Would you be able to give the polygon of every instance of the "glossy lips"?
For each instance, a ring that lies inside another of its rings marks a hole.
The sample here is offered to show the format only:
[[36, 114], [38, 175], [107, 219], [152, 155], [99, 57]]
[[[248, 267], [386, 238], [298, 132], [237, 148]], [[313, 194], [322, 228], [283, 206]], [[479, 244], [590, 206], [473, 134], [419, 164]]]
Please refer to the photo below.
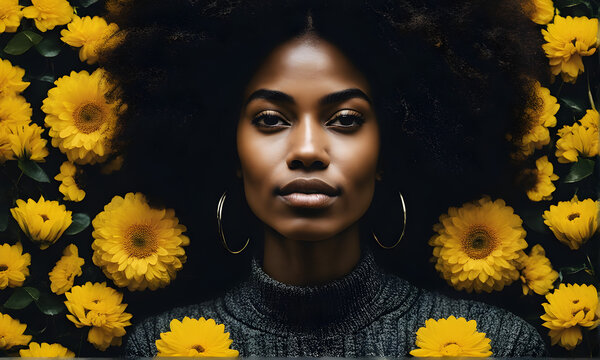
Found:
[[309, 208], [319, 209], [329, 206], [340, 192], [338, 189], [319, 179], [314, 178], [310, 179], [298, 178], [288, 183], [281, 188], [277, 190], [278, 195], [288, 204], [294, 207]]

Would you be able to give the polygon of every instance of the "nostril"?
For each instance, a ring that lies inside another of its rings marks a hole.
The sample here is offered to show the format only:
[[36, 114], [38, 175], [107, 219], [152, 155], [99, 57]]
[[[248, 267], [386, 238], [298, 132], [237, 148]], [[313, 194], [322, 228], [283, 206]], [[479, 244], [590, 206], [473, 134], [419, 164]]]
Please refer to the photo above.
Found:
[[312, 161], [308, 164], [305, 164], [305, 162], [301, 160], [292, 160], [290, 164], [290, 169], [295, 169], [304, 167], [308, 168], [312, 168], [321, 169], [325, 167], [325, 165], [322, 161], [318, 160]]

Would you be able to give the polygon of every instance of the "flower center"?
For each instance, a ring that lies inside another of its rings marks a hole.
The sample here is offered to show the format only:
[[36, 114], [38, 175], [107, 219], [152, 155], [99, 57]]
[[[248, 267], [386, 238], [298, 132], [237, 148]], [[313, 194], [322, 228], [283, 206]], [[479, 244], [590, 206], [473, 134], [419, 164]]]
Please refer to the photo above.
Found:
[[480, 227], [473, 227], [462, 240], [462, 247], [464, 252], [470, 257], [474, 259], [479, 259], [487, 257], [496, 247], [496, 238], [486, 228]]
[[197, 344], [197, 345], [192, 346], [192, 350], [193, 349], [199, 352], [204, 352], [205, 350], [201, 345]]
[[575, 219], [580, 217], [580, 214], [578, 213], [573, 213], [569, 215], [567, 216], [569, 217], [567, 217], [569, 221], [571, 221]]
[[48, 216], [44, 214], [40, 214], [40, 215], [42, 218], [44, 222], [49, 220], [49, 217]]
[[75, 111], [74, 122], [76, 127], [83, 133], [88, 134], [95, 131], [99, 129], [104, 122], [105, 121], [102, 110], [99, 106], [93, 103], [89, 103], [80, 107]]
[[129, 255], [138, 258], [145, 258], [155, 253], [157, 249], [158, 243], [156, 235], [152, 228], [150, 226], [143, 224], [134, 224], [127, 229], [126, 236], [125, 248]]
[[459, 345], [453, 342], [452, 342], [445, 344], [441, 350], [441, 353], [445, 356], [457, 356], [461, 353], [461, 349]]
[[8, 270], [8, 266], [4, 264], [0, 264], [0, 272]]

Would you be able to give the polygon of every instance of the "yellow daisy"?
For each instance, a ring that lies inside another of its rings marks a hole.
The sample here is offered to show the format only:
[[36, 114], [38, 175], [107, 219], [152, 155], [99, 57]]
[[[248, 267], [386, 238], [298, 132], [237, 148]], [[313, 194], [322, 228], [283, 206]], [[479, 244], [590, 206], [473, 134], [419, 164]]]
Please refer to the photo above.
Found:
[[467, 320], [461, 317], [457, 319], [453, 315], [445, 319], [443, 318], [438, 320], [430, 319], [425, 321], [425, 326], [418, 329], [417, 333], [416, 342], [417, 349], [410, 351], [410, 355], [417, 357], [488, 357], [492, 355], [490, 340], [485, 333], [477, 332], [477, 324], [475, 320]]
[[73, 9], [67, 0], [31, 0], [32, 4], [33, 5], [23, 8], [23, 17], [34, 19], [35, 24], [38, 29], [43, 32], [50, 30], [59, 25], [64, 25], [70, 22], [74, 15], [74, 11]]
[[571, 126], [565, 126], [557, 131], [560, 137], [556, 143], [556, 150], [555, 154], [559, 163], [577, 162], [580, 157], [593, 157], [599, 155], [599, 135], [598, 126], [600, 119], [599, 111], [593, 110], [587, 110], [583, 118], [577, 123]]
[[0, 33], [7, 32], [16, 32], [16, 30], [20, 24], [21, 19], [23, 15], [21, 10], [24, 6], [20, 6], [18, 0], [0, 0]]
[[25, 98], [21, 96], [0, 96], [0, 123], [14, 123], [27, 124], [31, 121], [32, 111], [31, 105], [27, 102]]
[[85, 61], [89, 64], [93, 64], [97, 62], [98, 58], [98, 51], [110, 36], [114, 34], [118, 29], [118, 25], [113, 23], [108, 24], [104, 18], [97, 16], [92, 17], [87, 16], [83, 18], [76, 16], [72, 22], [68, 24], [68, 29], [61, 30], [61, 40], [69, 45], [76, 47], [81, 47], [79, 53], [79, 57], [82, 62]]
[[432, 229], [437, 232], [429, 241], [430, 245], [434, 247], [432, 261], [436, 261], [435, 268], [448, 283], [458, 290], [462, 290], [479, 292], [483, 291], [502, 290], [504, 286], [508, 285], [519, 278], [518, 265], [517, 261], [521, 253], [527, 246], [525, 239], [526, 232], [523, 228], [521, 219], [501, 198], [492, 202], [488, 196], [483, 196], [480, 200], [465, 204], [460, 208], [450, 207], [447, 214], [441, 214], [439, 221]]
[[521, 185], [525, 187], [528, 198], [532, 201], [551, 200], [552, 198], [552, 194], [556, 189], [552, 181], [560, 179], [557, 175], [553, 173], [553, 165], [548, 160], [546, 155], [545, 155], [536, 160], [536, 169], [526, 169], [521, 172], [519, 176], [519, 181]]
[[523, 294], [527, 296], [530, 292], [534, 292], [540, 295], [546, 295], [553, 287], [553, 283], [558, 277], [558, 272], [553, 269], [549, 259], [545, 256], [545, 252], [542, 246], [538, 244], [532, 248], [529, 256], [524, 256], [520, 261], [522, 267], [520, 278], [523, 284], [522, 285]]
[[23, 253], [23, 249], [21, 243], [19, 242], [12, 246], [6, 243], [0, 246], [0, 290], [3, 290], [7, 287], [18, 287], [22, 286], [26, 278], [30, 274], [28, 268], [31, 263], [31, 258], [29, 253]]
[[15, 124], [6, 124], [9, 131], [8, 137], [12, 151], [17, 159], [27, 159], [38, 162], [44, 162], [49, 153], [47, 147], [46, 149], [47, 140], [41, 137], [44, 130], [38, 125], [33, 123], [29, 124]]
[[562, 201], [555, 205], [551, 205], [549, 210], [544, 211], [543, 216], [544, 222], [550, 229], [558, 240], [568, 246], [572, 250], [576, 250], [597, 232], [599, 227], [598, 222], [598, 210], [600, 207], [600, 202], [589, 199], [579, 201], [576, 195], [569, 201]]
[[25, 234], [33, 241], [39, 244], [40, 249], [45, 249], [58, 240], [64, 232], [72, 223], [71, 211], [67, 211], [64, 205], [60, 205], [57, 201], [47, 201], [41, 196], [37, 203], [32, 199], [28, 199], [27, 203], [19, 198], [16, 202], [17, 207], [10, 209], [11, 213]]
[[125, 327], [130, 325], [131, 314], [124, 312], [128, 304], [122, 304], [122, 299], [123, 295], [117, 291], [107, 286], [105, 282], [101, 283], [95, 283], [87, 282], [84, 286], [73, 286], [70, 291], [65, 293], [67, 300], [65, 304], [69, 312], [67, 318], [75, 324], [79, 329], [85, 326], [91, 327], [88, 333], [88, 341], [98, 349], [103, 351], [112, 345], [121, 345], [122, 337], [126, 334]]
[[74, 164], [66, 160], [60, 167], [60, 173], [56, 175], [54, 179], [60, 181], [59, 191], [64, 195], [64, 200], [72, 201], [77, 202], [82, 201], [85, 196], [85, 191], [80, 188], [76, 180], [78, 172], [82, 172]]
[[32, 336], [23, 334], [27, 326], [27, 325], [21, 323], [7, 314], [0, 313], [0, 350], [7, 350], [15, 346], [26, 345], [30, 342]]
[[193, 357], [235, 357], [239, 356], [239, 351], [229, 348], [233, 341], [229, 336], [229, 332], [225, 332], [224, 324], [216, 324], [215, 320], [209, 318], [208, 320], [203, 317], [199, 319], [192, 319], [185, 316], [182, 322], [174, 318], [170, 323], [170, 331], [160, 334], [160, 338], [155, 341], [158, 352], [157, 357], [170, 357], [174, 356]]
[[42, 357], [44, 358], [49, 357], [72, 358], [76, 356], [74, 352], [59, 344], [53, 344], [43, 343], [39, 344], [35, 342], [31, 342], [28, 349], [23, 349], [19, 350], [20, 357], [34, 357], [38, 358]]
[[51, 282], [51, 291], [56, 294], [60, 295], [71, 289], [73, 285], [75, 277], [82, 275], [81, 267], [84, 263], [84, 259], [78, 256], [78, 249], [76, 245], [70, 243], [63, 251], [63, 255], [49, 274], [49, 278]]
[[9, 60], [0, 59], [0, 96], [12, 96], [17, 94], [25, 90], [29, 86], [30, 82], [23, 82], [22, 79], [26, 71], [18, 66], [13, 66]]
[[186, 227], [179, 222], [173, 209], [152, 209], [142, 193], [127, 193], [125, 197], [115, 196], [94, 219], [92, 223], [94, 230], [92, 235], [95, 239], [91, 246], [94, 251], [92, 259], [97, 266], [101, 267], [105, 275], [112, 280], [118, 287], [128, 287], [129, 291], [149, 289], [154, 290], [167, 286], [175, 277], [177, 271], [181, 269], [186, 260], [185, 252], [183, 246], [189, 245], [189, 238], [181, 233], [186, 232]]
[[555, 75], [561, 74], [564, 81], [573, 83], [584, 70], [584, 66], [581, 57], [594, 54], [596, 50], [596, 46], [598, 27], [598, 19], [594, 18], [590, 19], [586, 17], [563, 17], [556, 15], [552, 24], [548, 24], [547, 29], [543, 29], [542, 33], [546, 42], [542, 46], [549, 60], [552, 74]]
[[552, 0], [529, 0], [523, 2], [522, 6], [523, 6], [524, 11], [531, 20], [536, 23], [541, 25], [545, 25], [549, 23], [553, 19], [555, 10]]
[[13, 160], [15, 159], [11, 144], [9, 137], [12, 133], [6, 124], [0, 122], [0, 164], [2, 164], [9, 160]]
[[571, 350], [577, 346], [582, 340], [581, 328], [594, 329], [600, 324], [600, 309], [598, 305], [599, 300], [596, 288], [592, 285], [565, 284], [561, 283], [555, 291], [546, 295], [547, 303], [543, 303], [545, 314], [540, 317], [545, 322], [541, 325], [550, 329], [548, 334], [551, 338], [551, 345], [558, 344], [566, 349]]
[[117, 110], [119, 106], [118, 102], [109, 103], [105, 96], [110, 89], [110, 85], [106, 82], [104, 69], [97, 69], [91, 75], [86, 71], [74, 72], [55, 81], [56, 87], [48, 90], [48, 96], [43, 102], [42, 109], [47, 115], [45, 119], [46, 126], [50, 128], [49, 134], [52, 138], [52, 145], [58, 148], [67, 155], [69, 161], [79, 164], [92, 164], [105, 161], [111, 152], [110, 141], [115, 131], [118, 118]]

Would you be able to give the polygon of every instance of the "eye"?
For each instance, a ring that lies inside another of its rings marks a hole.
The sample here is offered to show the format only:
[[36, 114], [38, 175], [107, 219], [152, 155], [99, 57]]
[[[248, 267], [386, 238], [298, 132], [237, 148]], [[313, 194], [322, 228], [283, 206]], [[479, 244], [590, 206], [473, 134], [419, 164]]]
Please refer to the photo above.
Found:
[[[334, 117], [326, 124], [345, 130], [356, 129], [362, 125], [365, 121], [364, 116], [358, 112], [353, 110], [342, 110], [334, 115]], [[335, 125], [337, 123], [340, 125]]]
[[288, 124], [284, 119], [278, 112], [271, 110], [267, 110], [261, 112], [254, 117], [251, 123], [258, 127], [270, 129], [268, 128], [277, 128], [281, 125]]

